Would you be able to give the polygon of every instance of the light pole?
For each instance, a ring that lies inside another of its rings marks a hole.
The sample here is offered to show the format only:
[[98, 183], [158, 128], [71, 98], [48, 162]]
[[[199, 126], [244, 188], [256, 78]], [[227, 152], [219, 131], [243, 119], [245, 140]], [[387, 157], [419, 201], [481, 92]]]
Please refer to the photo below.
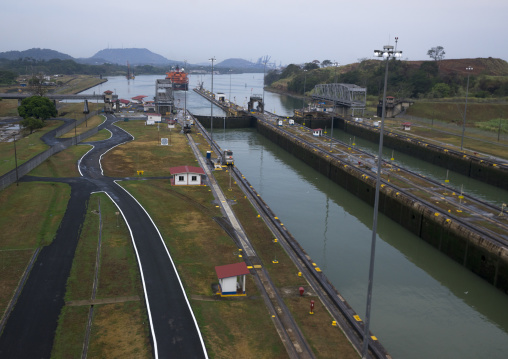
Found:
[[[187, 82], [185, 90], [184, 99], [184, 121], [188, 120], [187, 119], [186, 101], [186, 96], [188, 89], [188, 80], [187, 78]], [[187, 60], [184, 60], [184, 64], [185, 68], [183, 70], [184, 72], [186, 67], [187, 61]]]
[[303, 70], [304, 72], [305, 77], [304, 78], [304, 85], [302, 101], [302, 118], [304, 117], [305, 107], [305, 97], [306, 81], [306, 74], [307, 70]]
[[470, 73], [473, 69], [473, 67], [469, 66], [466, 69], [466, 70], [468, 74], [467, 78], [466, 95], [465, 104], [465, 108], [463, 116], [463, 124], [461, 142], [461, 152], [463, 149], [463, 145], [465, 130], [466, 121], [467, 103], [468, 96], [469, 78]]
[[265, 104], [264, 100], [265, 86], [266, 67], [266, 65], [268, 60], [267, 56], [265, 59], [264, 66], [263, 83], [263, 93], [262, 97], [263, 107], [263, 111], [264, 113], [264, 108]]
[[[330, 147], [330, 151], [332, 150], [333, 134], [334, 121], [335, 105], [335, 99], [333, 99], [333, 106], [332, 117], [331, 132]], [[334, 62], [335, 70], [335, 86], [333, 87], [336, 87], [337, 81], [337, 76], [336, 71], [337, 73], [337, 68], [339, 65], [339, 63], [338, 62]]]
[[229, 101], [230, 103], [231, 91], [231, 81], [232, 69], [229, 69], [230, 79], [229, 94], [228, 102]]
[[[388, 66], [390, 58], [397, 58], [401, 57], [402, 51], [395, 51], [393, 46], [389, 45], [385, 45], [382, 50], [374, 50], [374, 56], [383, 58], [385, 62], [385, 73], [383, 99], [382, 115], [380, 131], [378, 157], [376, 180], [375, 199], [374, 207], [371, 243], [371, 252], [369, 270], [369, 277], [367, 298], [366, 311], [366, 317], [364, 330], [362, 354], [362, 358], [366, 359], [368, 355], [369, 330], [372, 293], [374, 268], [377, 223], [379, 202], [379, 196], [381, 180], [382, 158], [384, 124], [386, 109], [386, 97], [388, 73]], [[398, 39], [396, 38], [396, 43]]]
[[211, 94], [212, 98], [211, 105], [211, 113], [210, 117], [211, 123], [211, 136], [210, 149], [212, 149], [213, 137], [213, 101], [214, 97], [213, 88], [213, 84], [214, 66], [214, 61], [216, 60], [215, 57], [213, 57], [209, 59], [212, 63], [212, 67], [211, 86]]

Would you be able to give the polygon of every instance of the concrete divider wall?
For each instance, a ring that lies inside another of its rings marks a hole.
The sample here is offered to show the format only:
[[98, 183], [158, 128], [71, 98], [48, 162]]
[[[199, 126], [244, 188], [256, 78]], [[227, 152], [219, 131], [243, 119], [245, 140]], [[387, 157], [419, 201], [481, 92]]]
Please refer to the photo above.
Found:
[[[379, 211], [428, 243], [506, 293], [508, 293], [508, 254], [506, 250], [456, 221], [447, 217], [444, 213], [436, 213], [422, 201], [411, 198], [386, 185], [380, 192]], [[333, 158], [288, 135], [276, 128], [259, 121], [257, 125], [258, 132], [310, 166], [370, 205], [374, 205], [375, 189], [375, 178], [364, 176], [351, 165]]]
[[[439, 166], [476, 179], [501, 188], [508, 188], [508, 169], [499, 166], [495, 166], [491, 163], [459, 153], [445, 151], [445, 149], [432, 146], [420, 141], [416, 139], [408, 139], [397, 134], [387, 131], [384, 137], [383, 143], [388, 147]], [[368, 140], [375, 143], [379, 142], [379, 130], [375, 129], [348, 121], [343, 118], [335, 117], [334, 126], [354, 135]]]
[[[256, 118], [250, 116], [243, 116], [239, 117], [213, 117], [213, 129], [223, 129], [225, 121], [225, 128], [229, 129], [238, 128], [244, 128], [255, 127]], [[194, 116], [206, 129], [210, 129], [211, 123], [210, 116]]]

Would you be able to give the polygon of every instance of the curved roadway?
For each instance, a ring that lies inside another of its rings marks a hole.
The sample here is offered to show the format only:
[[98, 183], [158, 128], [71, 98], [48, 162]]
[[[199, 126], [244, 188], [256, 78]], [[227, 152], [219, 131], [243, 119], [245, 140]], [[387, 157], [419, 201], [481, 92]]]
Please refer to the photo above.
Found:
[[[106, 128], [113, 133], [110, 139], [92, 143], [95, 147], [84, 156], [78, 164], [82, 178], [64, 179], [51, 179], [71, 184], [71, 195], [66, 212], [53, 242], [41, 250], [0, 337], [0, 357], [11, 358], [50, 358], [51, 351], [59, 314], [64, 305], [65, 286], [71, 267], [81, 228], [86, 212], [86, 205], [91, 192], [105, 192], [115, 203], [128, 225], [137, 257], [142, 279], [148, 316], [150, 321], [154, 356], [165, 358], [207, 358], [206, 350], [194, 316], [173, 262], [157, 228], [143, 207], [113, 179], [103, 176], [100, 161], [103, 154], [119, 144], [132, 140], [132, 136], [112, 124], [118, 119], [109, 115], [107, 120], [99, 129]], [[23, 180], [41, 180], [38, 178], [27, 178]]]

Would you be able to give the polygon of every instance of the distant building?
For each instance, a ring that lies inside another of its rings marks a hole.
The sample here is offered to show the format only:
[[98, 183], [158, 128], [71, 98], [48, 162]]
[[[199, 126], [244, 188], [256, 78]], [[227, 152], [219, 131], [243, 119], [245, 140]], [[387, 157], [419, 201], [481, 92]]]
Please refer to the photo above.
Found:
[[131, 97], [132, 102], [139, 104], [143, 103], [143, 99], [147, 97], [148, 96], [143, 95], [139, 95], [137, 96], [136, 96], [132, 98]]
[[144, 112], [155, 112], [155, 102], [153, 101], [145, 101], [143, 104], [143, 108]]
[[160, 123], [161, 121], [161, 114], [153, 113], [148, 113], [147, 116], [146, 125], [153, 125], [157, 122]]

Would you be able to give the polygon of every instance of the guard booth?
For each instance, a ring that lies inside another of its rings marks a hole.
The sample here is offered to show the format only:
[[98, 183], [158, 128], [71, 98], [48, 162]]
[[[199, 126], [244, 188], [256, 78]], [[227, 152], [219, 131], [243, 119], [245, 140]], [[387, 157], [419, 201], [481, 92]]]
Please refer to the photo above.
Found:
[[215, 269], [217, 276], [219, 280], [219, 290], [218, 294], [222, 297], [227, 296], [246, 296], [245, 285], [245, 276], [250, 273], [244, 261], [239, 263], [220, 266], [216, 266]]
[[226, 98], [225, 94], [220, 92], [218, 92], [217, 95], [217, 100], [220, 102], [224, 103]]
[[314, 136], [318, 137], [323, 136], [323, 129], [319, 128], [317, 128], [312, 130], [313, 132], [313, 136]]

